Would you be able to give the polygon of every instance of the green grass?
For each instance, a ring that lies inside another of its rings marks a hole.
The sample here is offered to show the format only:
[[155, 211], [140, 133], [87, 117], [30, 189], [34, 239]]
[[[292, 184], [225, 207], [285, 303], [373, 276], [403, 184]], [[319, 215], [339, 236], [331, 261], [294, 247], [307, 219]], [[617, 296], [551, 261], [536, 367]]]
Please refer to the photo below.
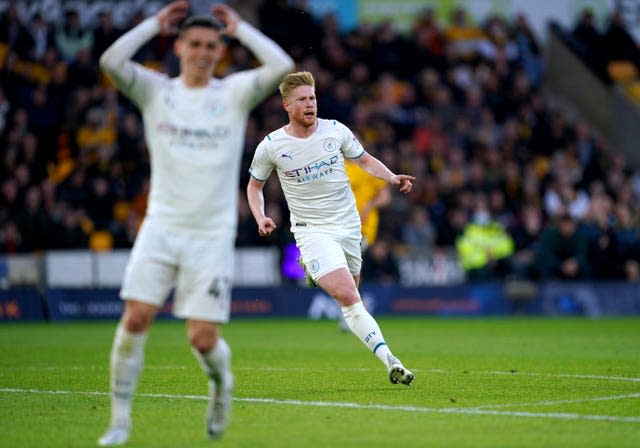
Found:
[[[413, 386], [389, 385], [384, 368], [354, 336], [339, 331], [335, 322], [299, 320], [235, 320], [225, 328], [225, 336], [233, 348], [236, 383], [232, 424], [221, 440], [211, 441], [204, 437], [206, 381], [187, 345], [183, 322], [161, 321], [154, 324], [146, 348], [146, 366], [137, 391], [131, 447], [503, 447], [640, 447], [640, 319], [484, 319], [382, 318], [378, 319], [391, 348], [417, 376]], [[115, 322], [102, 323], [38, 324], [6, 324], [0, 326], [0, 447], [92, 447], [105, 428], [109, 419], [108, 358]]]

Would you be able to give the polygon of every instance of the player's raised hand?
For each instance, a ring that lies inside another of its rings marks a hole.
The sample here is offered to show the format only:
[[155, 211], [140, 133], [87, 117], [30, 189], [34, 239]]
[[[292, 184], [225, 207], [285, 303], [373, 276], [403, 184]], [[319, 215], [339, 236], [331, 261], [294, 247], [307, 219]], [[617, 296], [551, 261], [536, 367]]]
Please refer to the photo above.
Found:
[[217, 4], [211, 7], [211, 12], [213, 16], [224, 24], [225, 27], [222, 33], [231, 36], [235, 36], [238, 24], [241, 20], [239, 14], [232, 8], [227, 5], [223, 4]]
[[258, 232], [260, 236], [267, 236], [271, 234], [277, 227], [273, 220], [268, 217], [264, 217], [258, 224]]
[[178, 0], [168, 4], [157, 12], [156, 15], [160, 25], [160, 33], [164, 35], [173, 35], [178, 33], [178, 24], [187, 16], [189, 8], [189, 2], [185, 0]]
[[394, 175], [391, 183], [397, 187], [398, 187], [401, 192], [405, 193], [409, 193], [412, 189], [412, 183], [416, 178], [413, 176], [402, 174]]

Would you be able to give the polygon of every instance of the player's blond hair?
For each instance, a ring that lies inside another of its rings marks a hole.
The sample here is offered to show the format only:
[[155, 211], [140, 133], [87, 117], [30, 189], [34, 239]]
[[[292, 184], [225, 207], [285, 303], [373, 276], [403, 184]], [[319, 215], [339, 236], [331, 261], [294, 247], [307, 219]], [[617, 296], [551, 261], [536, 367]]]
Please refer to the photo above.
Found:
[[279, 85], [279, 90], [284, 100], [288, 100], [290, 93], [296, 88], [302, 86], [310, 86], [315, 88], [315, 80], [311, 72], [305, 71], [296, 72], [288, 74], [284, 77]]

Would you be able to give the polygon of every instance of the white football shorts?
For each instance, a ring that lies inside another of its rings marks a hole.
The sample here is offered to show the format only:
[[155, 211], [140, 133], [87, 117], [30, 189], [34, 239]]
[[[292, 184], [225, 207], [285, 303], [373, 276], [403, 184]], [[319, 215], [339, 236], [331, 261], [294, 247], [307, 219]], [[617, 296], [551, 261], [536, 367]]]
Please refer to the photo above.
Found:
[[234, 263], [234, 238], [228, 236], [222, 237], [194, 237], [187, 232], [178, 232], [146, 218], [137, 235], [126, 269], [120, 295], [123, 300], [130, 299], [162, 307], [174, 287], [173, 315], [180, 318], [224, 323], [229, 322]]
[[353, 229], [329, 229], [305, 226], [295, 228], [294, 235], [304, 263], [309, 273], [315, 281], [328, 273], [340, 268], [347, 268], [352, 275], [359, 275], [362, 263], [361, 250], [361, 241], [362, 237], [359, 226]]

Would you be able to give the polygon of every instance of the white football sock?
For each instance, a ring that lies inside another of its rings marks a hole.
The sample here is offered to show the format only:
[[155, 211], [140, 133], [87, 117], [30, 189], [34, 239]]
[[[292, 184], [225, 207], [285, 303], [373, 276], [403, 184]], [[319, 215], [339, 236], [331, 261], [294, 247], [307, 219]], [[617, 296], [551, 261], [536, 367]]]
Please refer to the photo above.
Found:
[[147, 336], [146, 332], [137, 334], [128, 332], [122, 325], [118, 325], [113, 342], [110, 359], [110, 376], [111, 398], [112, 405], [111, 410], [111, 426], [131, 427], [131, 405], [136, 386], [144, 363], [144, 347]]
[[395, 359], [392, 354], [385, 341], [381, 331], [376, 321], [365, 308], [361, 301], [357, 303], [346, 307], [341, 307], [344, 318], [352, 332], [369, 348], [383, 364], [387, 367], [390, 359]]
[[199, 362], [202, 368], [208, 377], [219, 385], [221, 382], [228, 383], [233, 380], [229, 377], [231, 366], [231, 350], [227, 342], [223, 339], [219, 338], [215, 346], [210, 352], [203, 354], [194, 348], [192, 348], [192, 351]]

